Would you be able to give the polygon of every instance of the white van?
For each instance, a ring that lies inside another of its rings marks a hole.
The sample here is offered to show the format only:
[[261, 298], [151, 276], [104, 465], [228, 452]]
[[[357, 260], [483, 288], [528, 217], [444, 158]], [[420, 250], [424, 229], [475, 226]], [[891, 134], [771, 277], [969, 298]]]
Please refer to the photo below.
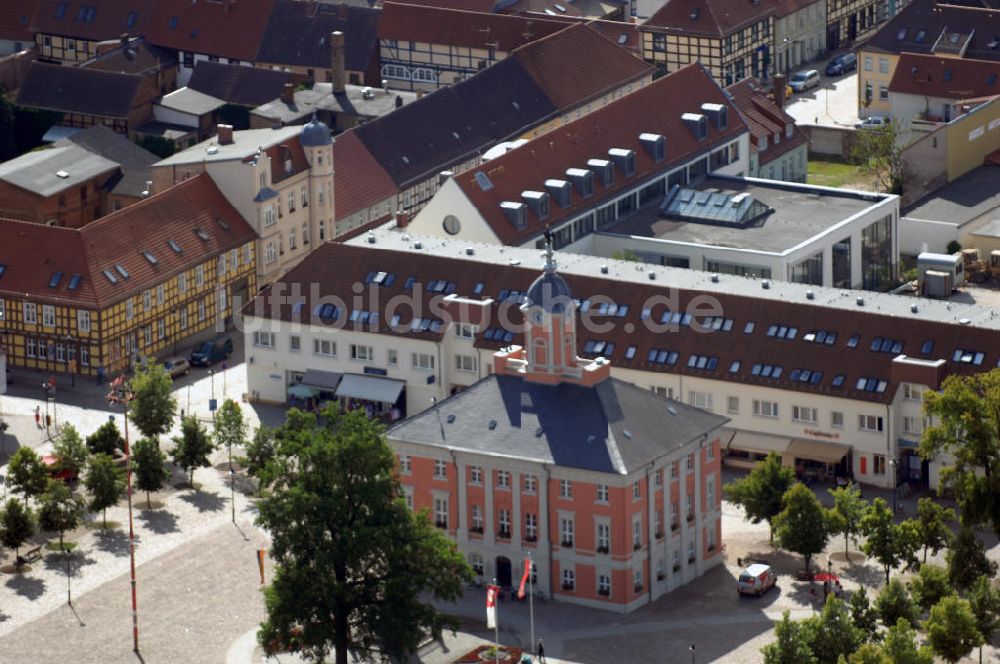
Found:
[[741, 595], [753, 595], [760, 596], [764, 594], [767, 590], [776, 585], [777, 575], [771, 566], [763, 563], [756, 563], [748, 566], [740, 575], [738, 581], [738, 593]]
[[796, 94], [818, 86], [820, 83], [820, 77], [817, 70], [804, 70], [795, 73], [789, 81], [788, 84]]

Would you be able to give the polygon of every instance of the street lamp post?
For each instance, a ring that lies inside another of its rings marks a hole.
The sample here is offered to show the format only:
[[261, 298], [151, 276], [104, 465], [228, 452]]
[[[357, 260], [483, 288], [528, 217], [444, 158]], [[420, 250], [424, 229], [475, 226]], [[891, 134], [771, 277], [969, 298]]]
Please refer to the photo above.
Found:
[[693, 641], [689, 647], [689, 650], [691, 654], [691, 664], [695, 664], [696, 649], [696, 645]]
[[897, 459], [890, 459], [889, 462], [892, 468], [893, 483], [892, 490], [892, 505], [893, 515], [897, 514], [897, 496], [898, 474]]
[[128, 404], [135, 397], [131, 391], [131, 387], [123, 374], [111, 382], [111, 388], [107, 396], [110, 405], [123, 405], [127, 480], [127, 491], [129, 522], [130, 581], [131, 593], [133, 636], [133, 651], [139, 654], [138, 635], [137, 604], [133, 516], [132, 501], [132, 464], [128, 426]]

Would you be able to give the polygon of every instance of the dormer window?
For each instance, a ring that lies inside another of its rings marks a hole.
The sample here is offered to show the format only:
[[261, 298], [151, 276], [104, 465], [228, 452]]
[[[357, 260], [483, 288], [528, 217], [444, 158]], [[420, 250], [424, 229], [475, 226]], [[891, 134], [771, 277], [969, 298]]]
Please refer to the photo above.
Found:
[[580, 195], [585, 198], [593, 194], [594, 190], [593, 176], [593, 172], [587, 169], [571, 168], [566, 171], [567, 179], [576, 187]]
[[611, 148], [608, 152], [610, 158], [623, 174], [627, 177], [631, 176], [635, 174], [635, 152], [631, 150], [619, 148]]
[[768, 147], [768, 142], [766, 136], [761, 136], [758, 140], [758, 150], [761, 152], [766, 151]]
[[544, 219], [549, 216], [549, 194], [545, 192], [531, 191], [524, 191], [521, 196], [523, 200], [536, 216], [540, 220]]

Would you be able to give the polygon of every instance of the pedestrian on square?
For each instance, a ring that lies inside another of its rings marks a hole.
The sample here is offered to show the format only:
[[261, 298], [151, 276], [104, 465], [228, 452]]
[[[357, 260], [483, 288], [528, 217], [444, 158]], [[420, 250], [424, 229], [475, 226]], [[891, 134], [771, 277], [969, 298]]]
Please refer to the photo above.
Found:
[[34, 413], [35, 420], [36, 424], [36, 428], [41, 429], [41, 420], [40, 407], [36, 406]]
[[537, 653], [539, 662], [542, 663], [546, 662], [544, 650], [544, 644], [542, 639], [539, 639], [537, 646]]

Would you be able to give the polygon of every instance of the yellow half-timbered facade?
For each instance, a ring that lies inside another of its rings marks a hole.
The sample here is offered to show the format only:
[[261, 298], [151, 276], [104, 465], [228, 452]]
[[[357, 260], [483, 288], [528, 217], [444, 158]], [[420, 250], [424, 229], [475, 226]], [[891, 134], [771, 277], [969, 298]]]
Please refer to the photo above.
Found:
[[0, 219], [0, 314], [0, 343], [6, 348], [8, 365], [45, 371], [103, 377], [129, 368], [141, 357], [181, 354], [186, 340], [192, 336], [227, 329], [243, 302], [256, 292], [256, 260], [253, 230], [225, 199], [208, 175], [200, 175], [78, 230]]

